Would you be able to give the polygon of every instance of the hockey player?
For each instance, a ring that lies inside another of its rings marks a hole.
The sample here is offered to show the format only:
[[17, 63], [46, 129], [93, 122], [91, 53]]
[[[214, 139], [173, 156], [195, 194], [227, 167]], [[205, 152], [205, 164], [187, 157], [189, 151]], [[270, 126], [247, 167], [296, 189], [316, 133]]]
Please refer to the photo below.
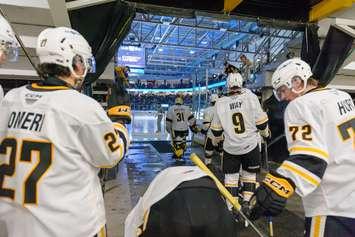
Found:
[[166, 130], [170, 135], [172, 139], [173, 158], [177, 159], [181, 159], [186, 149], [186, 138], [188, 135], [188, 130], [190, 126], [191, 131], [195, 132], [199, 131], [196, 125], [196, 120], [189, 107], [184, 105], [183, 104], [183, 99], [178, 95], [175, 100], [175, 105], [171, 106], [167, 113], [166, 118]]
[[205, 109], [204, 111], [203, 130], [202, 128], [201, 132], [206, 135], [204, 148], [205, 154], [205, 164], [209, 166], [212, 162], [212, 157], [213, 153], [215, 150], [220, 153], [220, 157], [223, 153], [222, 146], [223, 141], [219, 141], [217, 144], [216, 139], [215, 139], [210, 128], [213, 117], [215, 113], [215, 104], [218, 98], [219, 98], [217, 94], [212, 94], [210, 98], [210, 106]]
[[[227, 78], [227, 83], [228, 95], [219, 99], [216, 103], [216, 113], [212, 120], [211, 129], [214, 136], [220, 140], [224, 134], [223, 151], [223, 161], [222, 168], [225, 175], [225, 179], [224, 184], [236, 198], [239, 192], [242, 194], [242, 204], [247, 204], [254, 192], [256, 187], [256, 176], [260, 169], [261, 157], [258, 144], [260, 139], [259, 133], [265, 137], [269, 137], [269, 132], [267, 123], [268, 118], [265, 112], [263, 111], [256, 95], [252, 93], [249, 89], [242, 88], [243, 79], [239, 73], [230, 73]], [[238, 190], [239, 175], [241, 177], [242, 189]], [[241, 167], [242, 169], [241, 176], [239, 173]]]
[[64, 27], [44, 29], [38, 37], [36, 51], [40, 61], [39, 68], [43, 76], [43, 81], [11, 90], [7, 94], [3, 100], [0, 109], [0, 219], [5, 220], [9, 237], [26, 236], [44, 237], [51, 236], [71, 236], [75, 237], [90, 236], [105, 236], [105, 227], [106, 221], [104, 203], [99, 179], [97, 174], [100, 168], [114, 166], [121, 160], [126, 150], [123, 141], [122, 133], [117, 133], [112, 123], [99, 103], [89, 97], [78, 92], [87, 72], [92, 70], [93, 61], [91, 49], [88, 43], [77, 31]]
[[231, 214], [226, 207], [225, 203], [214, 181], [196, 166], [179, 166], [165, 169], [158, 174], [151, 183], [143, 196], [127, 217], [125, 221], [125, 237], [213, 237], [221, 236], [226, 237], [231, 237], [238, 236], [237, 227]]
[[267, 174], [265, 179], [252, 198], [251, 203], [254, 207], [251, 212], [251, 218], [256, 219], [261, 215], [277, 215], [282, 211], [286, 204], [287, 199], [296, 191], [302, 198], [305, 212], [306, 232], [305, 236], [339, 236], [346, 237], [355, 236], [355, 161], [354, 157], [355, 139], [355, 106], [349, 94], [335, 89], [318, 87], [318, 82], [313, 78], [310, 66], [299, 58], [295, 58], [286, 61], [279, 66], [273, 74], [272, 83], [278, 97], [282, 100], [291, 101], [285, 110], [285, 131], [290, 155], [275, 172]]
[[[17, 60], [18, 52], [18, 44], [13, 31], [11, 27], [5, 18], [1, 15], [0, 16], [0, 65], [4, 64], [7, 61], [15, 61]], [[0, 103], [4, 95], [4, 92], [2, 87], [0, 84]]]

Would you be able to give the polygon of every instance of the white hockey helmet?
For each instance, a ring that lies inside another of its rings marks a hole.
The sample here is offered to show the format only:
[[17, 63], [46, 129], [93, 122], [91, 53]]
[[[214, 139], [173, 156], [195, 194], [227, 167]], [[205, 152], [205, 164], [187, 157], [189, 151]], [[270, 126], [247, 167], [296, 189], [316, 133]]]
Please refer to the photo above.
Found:
[[[272, 85], [275, 91], [281, 87], [282, 86], [286, 86], [290, 89], [291, 89], [296, 93], [302, 93], [305, 89], [307, 85], [307, 80], [313, 75], [312, 72], [311, 68], [308, 63], [307, 63], [299, 58], [293, 58], [284, 62], [280, 65], [277, 68], [274, 73], [272, 77]], [[294, 78], [297, 77], [302, 80], [304, 84], [303, 89], [297, 91], [296, 92], [292, 86], [292, 79]]]
[[[45, 63], [61, 65], [61, 66], [69, 68], [71, 73], [77, 78], [84, 78], [88, 72], [95, 72], [95, 60], [92, 55], [92, 51], [90, 46], [86, 40], [81, 34], [74, 30], [70, 28], [64, 27], [58, 27], [56, 28], [48, 28], [42, 31], [38, 37], [36, 51], [39, 58], [41, 64]], [[74, 70], [73, 65], [76, 60], [80, 60], [84, 64], [85, 70], [83, 75], [77, 75]]]
[[18, 55], [19, 45], [17, 41], [13, 30], [7, 20], [1, 15], [0, 16], [0, 47], [1, 53], [5, 53], [6, 55], [7, 60], [12, 61], [16, 61], [18, 57]]
[[242, 88], [243, 83], [243, 79], [241, 75], [242, 74], [240, 74], [236, 72], [234, 73], [229, 73], [227, 79], [227, 86], [228, 90], [229, 90], [234, 87], [237, 87]]
[[210, 98], [210, 102], [213, 103], [217, 101], [219, 97], [218, 94], [211, 94]]

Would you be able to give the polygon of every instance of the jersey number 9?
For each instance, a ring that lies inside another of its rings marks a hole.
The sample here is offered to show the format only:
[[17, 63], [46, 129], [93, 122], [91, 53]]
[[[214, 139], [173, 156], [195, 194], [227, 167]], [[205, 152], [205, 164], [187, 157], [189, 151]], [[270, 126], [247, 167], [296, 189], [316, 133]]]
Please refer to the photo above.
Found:
[[239, 113], [235, 113], [232, 115], [232, 119], [234, 127], [235, 133], [240, 134], [245, 132], [245, 127], [244, 120], [242, 114], [238, 112]]

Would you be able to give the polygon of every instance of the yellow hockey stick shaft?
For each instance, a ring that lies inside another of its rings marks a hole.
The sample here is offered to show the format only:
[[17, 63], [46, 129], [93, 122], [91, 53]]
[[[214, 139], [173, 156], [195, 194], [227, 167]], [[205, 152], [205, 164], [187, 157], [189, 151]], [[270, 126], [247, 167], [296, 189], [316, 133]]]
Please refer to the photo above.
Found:
[[218, 179], [207, 167], [195, 153], [192, 153], [190, 157], [193, 163], [197, 166], [209, 176], [209, 177], [213, 179], [217, 186], [217, 187], [221, 193], [233, 206], [250, 225], [260, 237], [262, 237], [267, 236], [261, 232], [245, 215], [242, 211], [241, 213], [241, 207], [237, 200], [231, 194]]

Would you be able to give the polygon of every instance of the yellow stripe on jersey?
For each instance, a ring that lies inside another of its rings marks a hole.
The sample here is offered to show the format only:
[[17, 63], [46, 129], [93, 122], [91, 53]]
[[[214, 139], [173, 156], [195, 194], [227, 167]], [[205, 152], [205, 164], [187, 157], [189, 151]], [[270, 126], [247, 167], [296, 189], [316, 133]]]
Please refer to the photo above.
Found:
[[319, 237], [320, 227], [320, 223], [321, 219], [320, 221], [320, 216], [316, 216], [315, 218], [314, 216], [314, 228], [313, 237]]
[[69, 87], [63, 86], [43, 86], [39, 85], [36, 83], [32, 83], [31, 86], [32, 88], [37, 89], [52, 90], [58, 90], [69, 89]]
[[104, 225], [100, 230], [100, 232], [96, 235], [99, 237], [106, 237], [106, 229]]
[[329, 157], [329, 154], [326, 152], [320, 149], [312, 147], [302, 147], [297, 146], [289, 148], [290, 153], [297, 152], [306, 152], [306, 154], [313, 153], [311, 154], [316, 154], [321, 156], [321, 158], [326, 159], [330, 158]]
[[281, 166], [280, 168], [287, 170], [299, 176], [308, 182], [316, 186], [317, 186], [321, 183], [316, 179], [314, 178], [310, 175], [299, 169], [298, 167], [291, 165], [291, 163], [286, 163], [284, 162]]
[[218, 130], [216, 131], [221, 130], [222, 130], [222, 126], [219, 126], [211, 125], [210, 129], [211, 128], [213, 130]]
[[264, 123], [268, 121], [268, 117], [267, 116], [261, 119], [256, 122], [256, 125], [259, 125]]
[[322, 237], [324, 236], [324, 232], [326, 220], [326, 216], [316, 216], [312, 218], [310, 233], [310, 236], [313, 237]]

